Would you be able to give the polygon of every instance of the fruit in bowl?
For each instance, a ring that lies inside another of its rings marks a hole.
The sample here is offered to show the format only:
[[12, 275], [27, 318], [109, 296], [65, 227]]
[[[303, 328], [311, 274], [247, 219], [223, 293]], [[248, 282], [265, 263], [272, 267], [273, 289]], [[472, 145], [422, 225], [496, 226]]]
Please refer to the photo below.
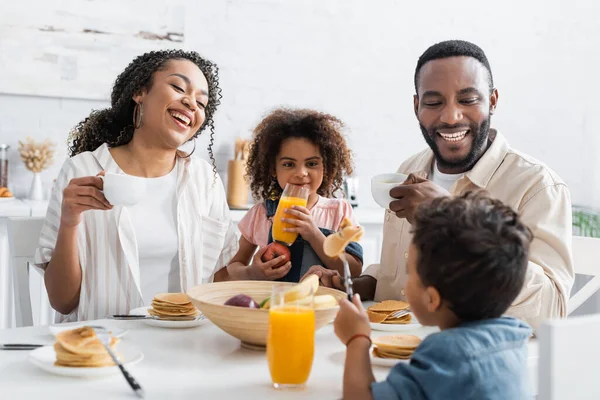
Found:
[[260, 308], [258, 304], [251, 297], [244, 294], [239, 294], [234, 296], [227, 300], [224, 304], [227, 305], [240, 307], [253, 308]]
[[[250, 297], [256, 302], [262, 302], [271, 295], [273, 284], [289, 286], [288, 292], [284, 297], [285, 301], [290, 301], [294, 296], [297, 300], [310, 302], [308, 295], [311, 289], [317, 288], [313, 300], [315, 311], [315, 326], [317, 330], [326, 325], [334, 319], [338, 310], [337, 303], [347, 295], [343, 292], [318, 285], [318, 276], [314, 278], [309, 277], [299, 284], [264, 281], [233, 281], [212, 283], [195, 286], [187, 292], [192, 302], [204, 315], [208, 319], [224, 331], [232, 336], [241, 340], [243, 346], [251, 348], [264, 348], [267, 339], [269, 320], [269, 310], [265, 308], [258, 308], [237, 307], [224, 304], [228, 299], [242, 293]], [[333, 298], [335, 302], [334, 304], [329, 296]], [[300, 297], [296, 296], [307, 293]]]
[[[319, 284], [319, 279], [317, 275], [310, 275], [305, 279], [301, 282], [291, 287], [284, 292], [284, 303], [296, 302], [302, 299], [306, 299], [311, 293], [315, 294], [318, 290]], [[261, 308], [270, 309], [270, 297], [268, 297], [261, 302]], [[307, 299], [306, 305], [310, 304], [310, 299]]]
[[[308, 306], [312, 306], [315, 310], [327, 308], [336, 307], [338, 303], [335, 297], [330, 294], [314, 295], [313, 297], [309, 296], [311, 292], [316, 293], [318, 292], [319, 282], [317, 275], [310, 275], [305, 280], [298, 284], [287, 289], [284, 294], [284, 303], [288, 303], [293, 302], [298, 305]], [[266, 297], [260, 304], [260, 308], [270, 309], [270, 297]]]

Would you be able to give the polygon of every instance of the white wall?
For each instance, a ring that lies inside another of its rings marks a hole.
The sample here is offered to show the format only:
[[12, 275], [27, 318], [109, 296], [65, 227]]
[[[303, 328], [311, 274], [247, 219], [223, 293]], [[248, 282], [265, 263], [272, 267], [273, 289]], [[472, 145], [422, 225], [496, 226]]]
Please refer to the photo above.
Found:
[[[596, 21], [600, 8], [595, 0], [568, 1], [506, 1], [502, 2], [433, 0], [425, 2], [354, 0], [204, 0], [186, 3], [185, 46], [198, 51], [219, 64], [224, 98], [216, 120], [218, 165], [221, 171], [233, 152], [233, 138], [239, 135], [248, 137], [252, 128], [269, 109], [281, 105], [314, 107], [337, 115], [348, 124], [350, 142], [356, 154], [356, 166], [361, 185], [361, 205], [376, 206], [369, 195], [369, 177], [376, 173], [394, 170], [403, 159], [425, 146], [412, 110], [413, 74], [417, 58], [428, 46], [438, 41], [454, 38], [470, 40], [480, 45], [487, 53], [500, 94], [499, 107], [492, 124], [502, 131], [514, 147], [544, 161], [557, 171], [570, 186], [574, 203], [600, 207], [600, 139], [593, 130], [600, 125], [595, 101], [600, 88], [597, 72], [600, 68], [600, 25]], [[29, 134], [39, 138], [50, 137], [64, 145], [68, 130], [92, 109], [104, 106], [104, 102], [4, 95], [0, 94], [0, 141], [15, 145], [17, 140]], [[12, 185], [19, 195], [26, 193], [30, 178], [16, 157], [12, 164]], [[199, 149], [207, 146], [206, 138], [200, 138]], [[56, 172], [56, 168], [46, 174], [46, 179]]]

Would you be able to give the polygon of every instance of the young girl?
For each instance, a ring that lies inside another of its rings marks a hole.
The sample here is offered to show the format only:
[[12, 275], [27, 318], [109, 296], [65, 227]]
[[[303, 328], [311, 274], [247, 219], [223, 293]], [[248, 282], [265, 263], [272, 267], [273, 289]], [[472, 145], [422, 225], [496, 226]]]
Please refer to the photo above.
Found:
[[[248, 158], [247, 171], [252, 191], [257, 203], [238, 224], [241, 235], [238, 252], [227, 267], [226, 275], [223, 270], [215, 276], [215, 280], [278, 280], [296, 282], [315, 264], [339, 271], [343, 276], [343, 266], [340, 260], [327, 257], [323, 251], [323, 243], [326, 236], [338, 230], [343, 218], [347, 217], [355, 224], [351, 206], [343, 199], [330, 198], [342, 185], [344, 172], [348, 175], [352, 173], [352, 158], [342, 133], [343, 123], [333, 116], [315, 111], [303, 109], [277, 109], [267, 116], [254, 130], [255, 135]], [[287, 183], [309, 187], [308, 207], [295, 206], [286, 211], [286, 216], [294, 216], [283, 220], [296, 226], [285, 230], [298, 233], [298, 239], [290, 246], [291, 260], [281, 256], [267, 262], [261, 261], [267, 245], [272, 242], [271, 227], [281, 194]], [[352, 243], [345, 249], [352, 276], [358, 276], [362, 269], [362, 247], [357, 243]]]

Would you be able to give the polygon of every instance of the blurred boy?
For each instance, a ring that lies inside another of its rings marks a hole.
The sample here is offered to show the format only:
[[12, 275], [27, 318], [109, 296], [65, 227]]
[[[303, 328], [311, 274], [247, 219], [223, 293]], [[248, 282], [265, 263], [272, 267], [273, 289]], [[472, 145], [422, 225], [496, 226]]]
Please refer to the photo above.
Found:
[[531, 333], [529, 326], [518, 320], [502, 316], [517, 296], [523, 286], [532, 234], [512, 209], [480, 192], [471, 193], [457, 197], [444, 197], [422, 204], [416, 213], [413, 228], [414, 235], [410, 249], [407, 266], [408, 278], [405, 291], [412, 312], [422, 325], [438, 326], [441, 331], [427, 336], [415, 351], [409, 364], [397, 363], [384, 382], [376, 382], [371, 369], [369, 354], [371, 344], [369, 319], [357, 295], [353, 304], [345, 300], [340, 303], [340, 310], [335, 321], [335, 333], [347, 347], [343, 389], [345, 399], [514, 399], [531, 398], [527, 376], [527, 341]]

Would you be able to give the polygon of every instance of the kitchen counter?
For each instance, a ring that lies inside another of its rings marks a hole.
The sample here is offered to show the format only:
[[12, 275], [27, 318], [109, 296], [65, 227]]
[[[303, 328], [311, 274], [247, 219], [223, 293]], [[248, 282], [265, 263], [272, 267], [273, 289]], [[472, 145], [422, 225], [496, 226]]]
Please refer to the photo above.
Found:
[[35, 201], [26, 199], [14, 198], [10, 200], [0, 200], [0, 218], [11, 217], [45, 217], [46, 211], [48, 205], [48, 201]]
[[[0, 201], [0, 218], [5, 217], [41, 217], [45, 216], [46, 210], [48, 205], [48, 201], [35, 201], [15, 198], [14, 200]], [[384, 210], [380, 208], [365, 208], [357, 207], [352, 210], [360, 225], [382, 224], [384, 217]], [[235, 209], [231, 211], [231, 217], [233, 221], [237, 223], [241, 220], [248, 210]]]

